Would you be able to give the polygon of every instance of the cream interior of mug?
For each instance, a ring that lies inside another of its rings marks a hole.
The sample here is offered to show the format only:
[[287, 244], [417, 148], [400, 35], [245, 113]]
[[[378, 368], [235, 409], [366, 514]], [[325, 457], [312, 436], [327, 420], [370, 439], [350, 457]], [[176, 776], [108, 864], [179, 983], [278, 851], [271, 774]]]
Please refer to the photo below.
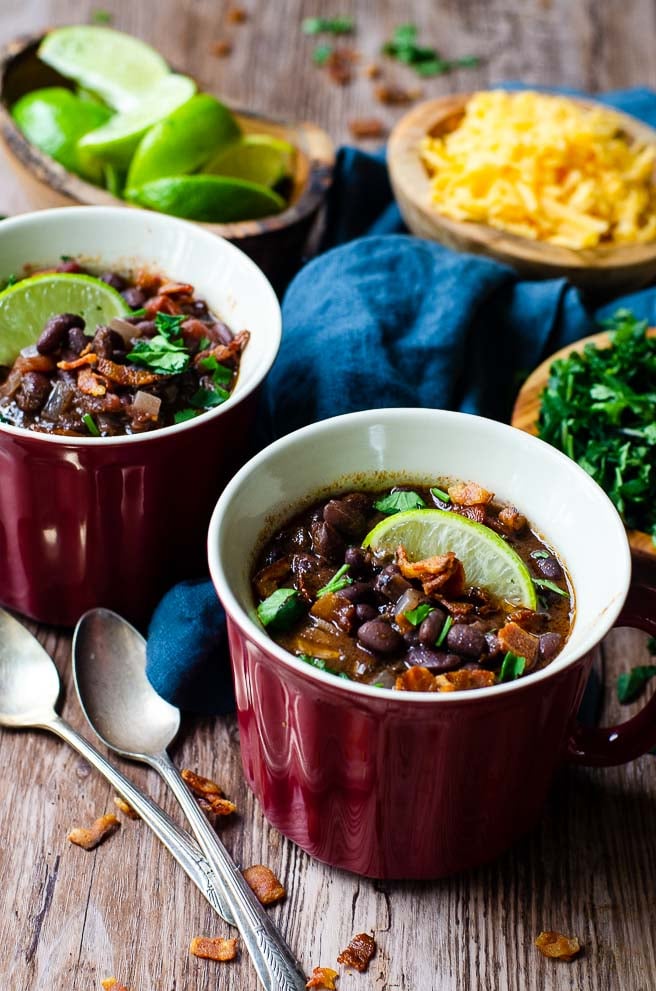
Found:
[[[290, 655], [273, 643], [254, 617], [255, 611], [249, 578], [255, 554], [275, 526], [291, 515], [296, 508], [328, 493], [398, 481], [427, 481], [443, 475], [479, 482], [499, 498], [516, 506], [564, 562], [574, 586], [576, 611], [573, 630], [563, 651], [548, 667], [528, 677], [543, 678], [581, 656], [599, 641], [616, 619], [627, 593], [630, 580], [630, 554], [624, 527], [610, 500], [580, 467], [552, 447], [512, 427], [476, 416], [433, 410], [374, 410], [324, 421], [285, 437], [252, 459], [227, 486], [216, 507], [209, 533], [210, 569], [221, 600], [249, 635], [289, 663]], [[342, 682], [348, 689], [370, 691], [369, 687]], [[514, 683], [476, 692], [511, 690]]]
[[173, 280], [193, 284], [196, 297], [205, 299], [211, 311], [227, 323], [234, 332], [248, 328], [252, 337], [243, 354], [239, 375], [232, 402], [252, 391], [266, 375], [278, 351], [281, 328], [280, 308], [273, 289], [261, 271], [245, 254], [223, 239], [187, 222], [145, 211], [116, 207], [92, 207], [84, 206], [43, 211], [5, 220], [0, 227], [0, 278], [5, 279], [12, 274], [20, 277], [24, 266], [55, 266], [62, 255], [72, 256], [96, 271], [113, 270], [128, 273], [144, 268]]

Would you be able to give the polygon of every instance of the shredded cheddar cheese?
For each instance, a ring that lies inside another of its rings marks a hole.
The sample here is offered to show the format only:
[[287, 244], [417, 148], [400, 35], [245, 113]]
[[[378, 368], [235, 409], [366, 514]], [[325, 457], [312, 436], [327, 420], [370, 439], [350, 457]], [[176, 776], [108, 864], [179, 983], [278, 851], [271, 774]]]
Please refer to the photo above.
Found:
[[420, 154], [431, 177], [431, 202], [439, 212], [452, 219], [483, 223], [532, 239], [576, 249], [632, 243], [643, 243], [656, 239], [656, 190], [653, 179], [656, 146], [631, 140], [624, 131], [622, 119], [608, 109], [584, 107], [569, 99], [526, 91], [514, 93], [496, 90], [476, 93], [467, 103], [463, 120], [456, 129], [442, 137], [425, 137]]

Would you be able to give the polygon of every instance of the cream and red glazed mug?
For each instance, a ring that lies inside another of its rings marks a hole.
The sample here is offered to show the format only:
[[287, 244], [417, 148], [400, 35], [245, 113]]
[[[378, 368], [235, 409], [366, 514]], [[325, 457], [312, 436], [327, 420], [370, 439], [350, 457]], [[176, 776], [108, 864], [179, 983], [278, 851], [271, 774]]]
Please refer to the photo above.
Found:
[[[343, 869], [378, 878], [433, 878], [465, 869], [497, 856], [537, 821], [556, 769], [567, 761], [604, 766], [631, 760], [656, 745], [656, 696], [637, 716], [616, 727], [592, 730], [577, 725], [576, 715], [592, 663], [591, 651], [614, 625], [632, 625], [656, 634], [656, 590], [631, 583], [631, 559], [623, 524], [607, 496], [574, 462], [536, 438], [506, 425], [470, 415], [423, 409], [390, 409], [352, 414], [314, 424], [278, 441], [249, 461], [228, 484], [213, 514], [209, 534], [210, 571], [226, 611], [245, 774], [269, 821], [313, 856]], [[565, 561], [575, 589], [576, 607], [572, 633], [562, 653], [546, 668], [514, 682], [476, 691], [439, 694], [401, 693], [348, 682], [298, 662], [270, 639], [257, 620], [250, 585], [250, 570], [263, 537], [301, 505], [325, 494], [395, 479], [426, 480], [444, 475], [476, 480], [503, 500], [515, 504]]]

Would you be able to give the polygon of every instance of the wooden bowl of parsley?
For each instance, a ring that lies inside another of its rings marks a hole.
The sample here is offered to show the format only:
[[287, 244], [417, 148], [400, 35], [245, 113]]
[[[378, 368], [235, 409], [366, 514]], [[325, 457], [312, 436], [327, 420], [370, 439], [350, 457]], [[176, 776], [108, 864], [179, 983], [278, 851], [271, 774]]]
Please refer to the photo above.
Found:
[[607, 492], [625, 523], [634, 559], [645, 565], [656, 565], [656, 422], [654, 415], [656, 400], [656, 330], [627, 310], [618, 310], [606, 325], [606, 330], [561, 349], [536, 368], [520, 390], [512, 415], [512, 424], [547, 441], [578, 462]]

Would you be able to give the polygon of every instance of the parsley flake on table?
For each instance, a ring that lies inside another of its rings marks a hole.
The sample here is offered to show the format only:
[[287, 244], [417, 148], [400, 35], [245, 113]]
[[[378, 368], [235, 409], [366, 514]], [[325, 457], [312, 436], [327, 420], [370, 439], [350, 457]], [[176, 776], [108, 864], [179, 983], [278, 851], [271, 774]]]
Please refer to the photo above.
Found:
[[652, 665], [635, 666], [631, 671], [621, 673], [617, 679], [617, 691], [618, 701], [622, 704], [627, 704], [636, 701], [640, 696], [651, 679], [656, 676], [656, 666]]
[[656, 480], [656, 425], [654, 421], [654, 407], [656, 403], [656, 339], [647, 336], [647, 322], [639, 319], [628, 310], [622, 309], [603, 325], [611, 334], [611, 345], [603, 348], [588, 343], [582, 352], [574, 352], [552, 364], [548, 382], [540, 397], [539, 436], [571, 457], [607, 492], [627, 526], [650, 533], [656, 544], [656, 502], [653, 497]]
[[426, 77], [442, 75], [458, 68], [474, 68], [480, 64], [480, 57], [469, 55], [453, 60], [445, 60], [435, 48], [418, 44], [418, 27], [410, 22], [398, 26], [394, 31], [391, 40], [383, 45], [382, 52], [387, 55], [399, 61], [412, 67], [419, 76]]
[[355, 22], [353, 18], [348, 16], [342, 16], [333, 18], [311, 17], [305, 18], [302, 23], [303, 34], [314, 35], [322, 33], [327, 33], [335, 35], [352, 34], [355, 28]]

